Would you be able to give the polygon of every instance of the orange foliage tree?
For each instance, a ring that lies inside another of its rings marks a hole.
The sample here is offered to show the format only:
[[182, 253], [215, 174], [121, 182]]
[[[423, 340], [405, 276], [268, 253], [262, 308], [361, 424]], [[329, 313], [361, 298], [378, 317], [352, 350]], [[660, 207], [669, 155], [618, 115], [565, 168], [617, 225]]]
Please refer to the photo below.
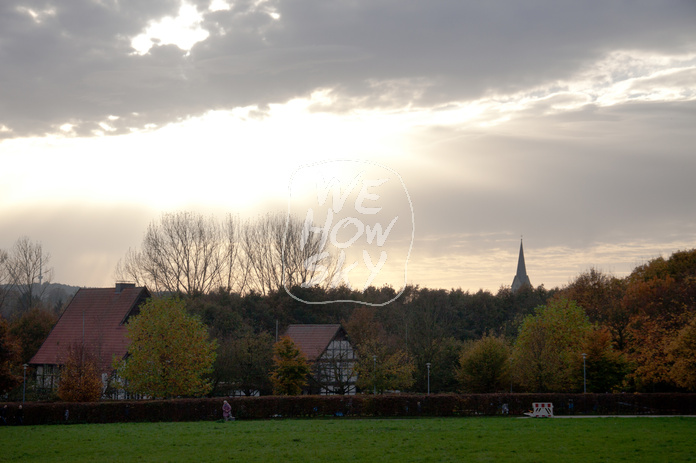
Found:
[[689, 324], [682, 329], [679, 334], [670, 347], [670, 354], [674, 363], [670, 375], [677, 385], [692, 391], [696, 391], [696, 316], [694, 316]]
[[59, 397], [64, 401], [69, 402], [91, 402], [98, 401], [102, 395], [102, 383], [98, 369], [97, 359], [95, 355], [81, 343], [74, 343], [69, 346], [67, 352], [67, 359], [61, 370], [61, 374], [58, 392]]
[[627, 331], [630, 321], [630, 309], [625, 306], [622, 301], [625, 290], [625, 280], [606, 274], [594, 268], [590, 268], [589, 270], [581, 274], [562, 291], [563, 296], [570, 300], [576, 301], [585, 311], [591, 322], [600, 324], [608, 329], [611, 334], [614, 345], [619, 349], [623, 349], [625, 346]]
[[36, 307], [34, 307], [12, 322], [10, 330], [17, 340], [20, 342], [22, 350], [22, 363], [28, 363], [37, 352], [55, 324], [57, 320], [56, 316], [52, 311]]
[[636, 268], [627, 279], [626, 291], [622, 303], [633, 312], [629, 331], [628, 354], [636, 369], [631, 376], [638, 390], [668, 390], [676, 388], [675, 377], [672, 371], [676, 357], [672, 352], [674, 341], [696, 313], [696, 250], [675, 252], [669, 259], [658, 258]]

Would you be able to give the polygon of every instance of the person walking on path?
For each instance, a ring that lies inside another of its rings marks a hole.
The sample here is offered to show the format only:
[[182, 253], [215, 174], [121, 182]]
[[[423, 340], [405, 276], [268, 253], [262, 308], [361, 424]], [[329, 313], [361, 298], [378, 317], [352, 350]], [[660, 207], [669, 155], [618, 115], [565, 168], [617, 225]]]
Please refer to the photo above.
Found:
[[229, 421], [231, 417], [231, 407], [229, 403], [225, 400], [224, 400], [222, 408], [224, 421]]

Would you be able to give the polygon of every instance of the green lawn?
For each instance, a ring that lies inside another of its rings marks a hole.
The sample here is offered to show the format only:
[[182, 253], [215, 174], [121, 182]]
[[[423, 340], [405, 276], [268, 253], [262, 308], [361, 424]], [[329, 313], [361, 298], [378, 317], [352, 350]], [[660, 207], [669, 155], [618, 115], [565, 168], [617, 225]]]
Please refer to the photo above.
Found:
[[555, 462], [661, 461], [666, 462], [696, 461], [696, 418], [595, 418], [573, 419], [522, 419], [510, 417], [504, 418], [343, 419], [167, 423], [147, 423], [34, 426], [0, 428], [0, 461], [80, 462], [183, 461], [190, 462], [225, 461], [296, 462], [322, 461], [399, 462], [411, 461], [456, 462], [466, 461]]

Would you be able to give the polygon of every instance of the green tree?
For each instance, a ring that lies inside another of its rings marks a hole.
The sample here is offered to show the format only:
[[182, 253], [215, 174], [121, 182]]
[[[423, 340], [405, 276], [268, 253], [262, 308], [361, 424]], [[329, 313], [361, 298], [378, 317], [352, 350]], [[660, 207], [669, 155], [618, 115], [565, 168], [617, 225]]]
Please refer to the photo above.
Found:
[[127, 325], [128, 332], [127, 336], [131, 342], [125, 359], [117, 363], [118, 375], [126, 381], [126, 389], [133, 393], [141, 394], [154, 398], [168, 398], [182, 396], [202, 396], [209, 392], [212, 385], [207, 376], [212, 372], [216, 354], [216, 340], [210, 340], [205, 326], [198, 317], [187, 314], [184, 302], [179, 298], [149, 299], [140, 309], [140, 313], [132, 318]]
[[217, 383], [227, 389], [239, 390], [248, 396], [256, 392], [262, 393], [271, 390], [270, 373], [273, 366], [273, 338], [268, 332], [256, 333], [249, 331], [241, 336], [227, 339], [220, 343], [214, 368], [215, 372], [214, 376]]
[[96, 356], [81, 343], [70, 344], [67, 353], [68, 353], [66, 361], [61, 370], [61, 374], [58, 392], [60, 399], [67, 402], [91, 402], [98, 401], [102, 395], [102, 383], [98, 369]]
[[508, 388], [510, 384], [510, 347], [504, 338], [487, 335], [471, 344], [468, 348], [463, 351], [459, 359], [459, 368], [456, 373], [463, 392], [482, 393], [499, 392]]
[[307, 377], [310, 372], [310, 368], [306, 358], [290, 337], [284, 336], [274, 345], [274, 369], [271, 375], [271, 381], [273, 385], [274, 393], [278, 395], [298, 395], [302, 392], [302, 388], [307, 385]]
[[21, 357], [20, 351], [20, 347], [10, 333], [8, 324], [4, 318], [0, 317], [0, 396], [10, 391], [22, 381], [22, 377], [18, 374]]
[[404, 390], [410, 388], [414, 381], [413, 375], [415, 368], [413, 362], [406, 351], [398, 349], [394, 350], [376, 340], [371, 340], [363, 343], [358, 350], [358, 361], [356, 367], [358, 377], [356, 386], [366, 392], [376, 392], [381, 393], [388, 391]]
[[[588, 333], [583, 351], [586, 355], [586, 384], [588, 392], [602, 393], [614, 391], [621, 388], [625, 378], [629, 371], [628, 361], [622, 352], [614, 349], [612, 343], [612, 336], [608, 328], [601, 328]], [[576, 356], [577, 366], [575, 371], [580, 371], [582, 367], [582, 359]], [[582, 387], [578, 376], [578, 390]]]
[[419, 392], [425, 392], [427, 388], [428, 374], [427, 363], [431, 363], [430, 372], [430, 391], [434, 393], [455, 392], [458, 390], [458, 382], [456, 374], [463, 343], [451, 337], [432, 341], [434, 342], [427, 351], [428, 357], [424, 355], [418, 357], [412, 356], [415, 365], [414, 382], [410, 389]]
[[551, 302], [536, 309], [534, 314], [526, 316], [523, 320], [513, 350], [513, 373], [517, 381], [524, 389], [535, 392], [568, 391], [577, 386], [579, 372], [577, 366], [586, 338], [593, 328], [582, 308], [573, 301], [555, 297]]

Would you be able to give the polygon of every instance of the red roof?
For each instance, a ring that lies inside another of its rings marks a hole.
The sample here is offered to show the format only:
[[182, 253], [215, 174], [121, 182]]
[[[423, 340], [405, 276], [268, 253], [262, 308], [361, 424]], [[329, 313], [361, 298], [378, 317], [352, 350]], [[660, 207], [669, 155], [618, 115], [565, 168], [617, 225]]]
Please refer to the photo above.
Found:
[[100, 362], [100, 372], [111, 372], [112, 356], [122, 358], [126, 353], [129, 342], [126, 336], [127, 330], [124, 324], [129, 315], [135, 315], [138, 307], [150, 294], [146, 288], [142, 287], [137, 288], [129, 285], [117, 292], [115, 288], [99, 288], [79, 289], [36, 354], [29, 363], [34, 365], [47, 364], [64, 364], [69, 344], [83, 342], [96, 355]]
[[294, 324], [289, 325], [284, 335], [290, 337], [305, 355], [309, 361], [316, 361], [326, 349], [331, 342], [343, 329], [340, 324]]

